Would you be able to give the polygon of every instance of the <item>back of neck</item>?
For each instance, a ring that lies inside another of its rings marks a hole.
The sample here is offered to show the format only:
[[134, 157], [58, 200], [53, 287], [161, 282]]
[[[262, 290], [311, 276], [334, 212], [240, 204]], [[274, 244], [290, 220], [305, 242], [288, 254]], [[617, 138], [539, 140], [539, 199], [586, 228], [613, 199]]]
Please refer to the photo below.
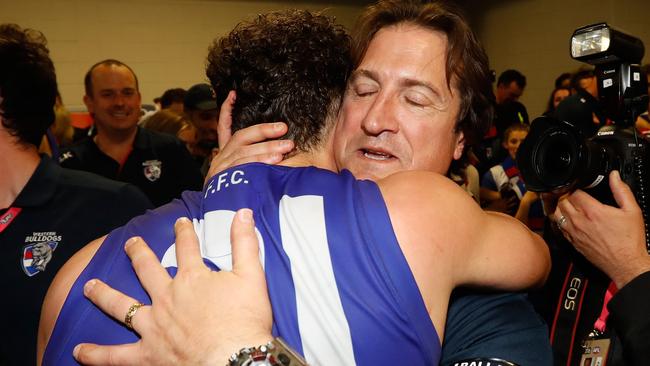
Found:
[[295, 167], [302, 167], [311, 166], [336, 172], [337, 169], [332, 155], [327, 148], [318, 148], [308, 152], [298, 152], [282, 161], [279, 165]]

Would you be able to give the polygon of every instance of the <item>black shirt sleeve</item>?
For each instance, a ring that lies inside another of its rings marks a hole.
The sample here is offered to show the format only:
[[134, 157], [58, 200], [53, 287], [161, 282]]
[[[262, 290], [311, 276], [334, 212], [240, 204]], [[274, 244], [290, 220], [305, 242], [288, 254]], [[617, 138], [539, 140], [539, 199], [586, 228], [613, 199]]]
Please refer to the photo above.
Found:
[[508, 293], [498, 294], [486, 294], [474, 293], [461, 289], [454, 292], [450, 300], [440, 365], [452, 366], [459, 361], [477, 358], [497, 358], [523, 365], [552, 365], [552, 353], [548, 337], [548, 331], [546, 325], [523, 294]]
[[621, 340], [623, 347], [623, 353], [628, 365], [647, 365], [650, 358], [650, 271], [640, 275], [617, 292], [607, 306], [610, 312], [608, 324], [613, 327], [616, 333]]

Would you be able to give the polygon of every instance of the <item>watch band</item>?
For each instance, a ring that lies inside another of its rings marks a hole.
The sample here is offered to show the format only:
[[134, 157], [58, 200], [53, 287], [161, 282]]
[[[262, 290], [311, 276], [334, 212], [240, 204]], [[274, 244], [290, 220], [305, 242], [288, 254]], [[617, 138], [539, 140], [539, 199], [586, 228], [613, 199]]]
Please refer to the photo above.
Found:
[[480, 365], [487, 366], [518, 366], [518, 364], [508, 361], [496, 358], [475, 358], [471, 359], [466, 359], [454, 362], [454, 366], [473, 365], [482, 366]]
[[256, 347], [246, 347], [231, 356], [228, 361], [227, 366], [307, 366], [306, 361], [297, 353], [293, 350], [281, 338], [277, 337], [271, 341], [264, 345]]

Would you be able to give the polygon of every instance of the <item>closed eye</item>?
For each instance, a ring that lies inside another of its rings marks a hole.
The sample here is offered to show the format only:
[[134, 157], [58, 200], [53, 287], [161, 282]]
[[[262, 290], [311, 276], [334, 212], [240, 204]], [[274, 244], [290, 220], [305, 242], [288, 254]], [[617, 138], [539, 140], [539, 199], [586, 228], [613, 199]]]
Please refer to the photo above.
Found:
[[363, 97], [372, 95], [377, 92], [378, 88], [375, 85], [363, 83], [361, 84], [353, 85], [353, 90], [356, 96]]
[[419, 92], [415, 91], [411, 91], [407, 93], [406, 92], [405, 98], [408, 103], [415, 106], [419, 107], [423, 107], [427, 106], [431, 104], [431, 100], [425, 95]]

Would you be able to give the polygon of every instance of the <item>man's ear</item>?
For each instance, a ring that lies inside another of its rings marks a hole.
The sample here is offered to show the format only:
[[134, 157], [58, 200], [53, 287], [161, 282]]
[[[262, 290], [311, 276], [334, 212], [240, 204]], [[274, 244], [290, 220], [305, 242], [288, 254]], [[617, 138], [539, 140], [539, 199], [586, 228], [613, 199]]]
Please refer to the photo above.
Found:
[[83, 100], [84, 104], [85, 104], [88, 111], [91, 116], [94, 112], [94, 103], [92, 97], [88, 96], [89, 95], [84, 95]]
[[454, 160], [456, 160], [460, 159], [463, 153], [465, 146], [465, 139], [463, 131], [459, 132], [456, 138], [456, 144], [453, 155]]

